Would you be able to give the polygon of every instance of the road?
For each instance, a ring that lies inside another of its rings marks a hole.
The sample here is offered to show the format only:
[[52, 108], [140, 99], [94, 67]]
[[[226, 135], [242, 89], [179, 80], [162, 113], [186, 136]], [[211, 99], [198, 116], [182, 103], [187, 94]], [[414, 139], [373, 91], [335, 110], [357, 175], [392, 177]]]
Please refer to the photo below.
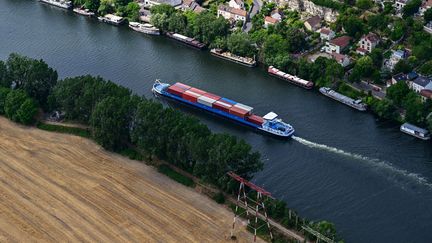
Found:
[[250, 31], [252, 27], [252, 23], [251, 21], [253, 17], [254, 16], [259, 12], [263, 5], [263, 2], [260, 0], [253, 0], [253, 4], [252, 8], [249, 13], [249, 17], [248, 21], [245, 25], [245, 29], [244, 30], [245, 32], [249, 32]]
[[354, 83], [350, 84], [353, 88], [366, 92], [367, 92], [371, 91], [373, 96], [376, 98], [381, 99], [385, 98], [386, 94], [381, 90], [376, 90], [376, 88], [374, 86], [363, 81], [362, 81], [358, 83]]

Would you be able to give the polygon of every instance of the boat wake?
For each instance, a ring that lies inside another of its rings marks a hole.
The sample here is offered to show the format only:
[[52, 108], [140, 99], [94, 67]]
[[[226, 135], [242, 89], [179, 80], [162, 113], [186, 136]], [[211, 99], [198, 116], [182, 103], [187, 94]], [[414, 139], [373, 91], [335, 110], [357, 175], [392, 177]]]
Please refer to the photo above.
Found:
[[349, 152], [333, 147], [322, 144], [315, 143], [299, 137], [292, 136], [293, 139], [298, 142], [309, 147], [323, 150], [345, 156], [353, 158], [357, 160], [362, 161], [373, 167], [383, 173], [387, 175], [389, 180], [393, 181], [399, 184], [405, 185], [414, 183], [418, 185], [424, 186], [432, 190], [432, 184], [427, 179], [420, 175], [415, 173], [412, 173], [406, 170], [395, 167], [394, 165], [388, 162], [354, 153]]

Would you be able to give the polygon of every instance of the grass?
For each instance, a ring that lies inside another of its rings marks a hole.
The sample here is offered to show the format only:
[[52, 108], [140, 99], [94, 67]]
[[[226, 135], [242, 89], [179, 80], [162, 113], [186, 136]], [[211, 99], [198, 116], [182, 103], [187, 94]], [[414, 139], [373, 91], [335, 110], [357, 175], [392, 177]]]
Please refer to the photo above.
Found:
[[195, 185], [194, 181], [188, 177], [181, 174], [174, 170], [170, 167], [167, 165], [163, 164], [158, 167], [158, 172], [159, 172], [180, 183], [186, 186], [190, 187], [194, 187]]
[[48, 124], [39, 122], [36, 127], [42, 130], [53, 132], [63, 133], [66, 134], [70, 134], [82, 137], [89, 138], [91, 137], [89, 130], [81, 128], [64, 126], [58, 125]]
[[136, 150], [132, 148], [127, 148], [120, 151], [118, 152], [123, 156], [130, 158], [128, 159], [140, 161], [144, 160], [143, 156]]
[[362, 97], [363, 95], [361, 92], [354, 89], [348, 85], [344, 83], [341, 83], [338, 89], [339, 92], [345, 95], [354, 99], [357, 99]]

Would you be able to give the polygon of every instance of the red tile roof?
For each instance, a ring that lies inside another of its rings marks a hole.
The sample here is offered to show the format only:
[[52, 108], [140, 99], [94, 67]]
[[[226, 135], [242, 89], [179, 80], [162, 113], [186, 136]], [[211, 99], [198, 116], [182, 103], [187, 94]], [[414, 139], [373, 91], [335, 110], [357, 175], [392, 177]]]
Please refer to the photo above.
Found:
[[327, 35], [329, 35], [330, 34], [332, 30], [328, 28], [322, 28], [320, 31], [320, 33]]
[[330, 41], [331, 44], [338, 46], [342, 48], [344, 48], [349, 45], [350, 41], [352, 38], [348, 36], [342, 36], [337, 38], [336, 38]]
[[266, 22], [270, 23], [275, 24], [279, 22], [280, 21], [276, 19], [271, 17], [272, 16], [266, 16], [265, 18], [265, 22]]
[[245, 10], [232, 8], [228, 6], [224, 5], [220, 5], [218, 9], [222, 11], [229, 12], [229, 13], [245, 17], [247, 16], [247, 12]]
[[424, 89], [420, 91], [420, 95], [427, 98], [432, 99], [432, 90]]
[[371, 42], [372, 43], [378, 43], [380, 39], [379, 38], [377, 35], [371, 32], [371, 33], [368, 34], [362, 37], [362, 39], [365, 39]]

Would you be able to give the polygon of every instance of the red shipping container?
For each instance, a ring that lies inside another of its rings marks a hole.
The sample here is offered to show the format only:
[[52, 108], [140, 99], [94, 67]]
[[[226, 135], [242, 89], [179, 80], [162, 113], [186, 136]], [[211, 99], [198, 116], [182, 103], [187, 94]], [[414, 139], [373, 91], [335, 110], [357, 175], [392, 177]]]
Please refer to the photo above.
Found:
[[197, 103], [197, 101], [198, 97], [202, 96], [198, 94], [190, 91], [191, 90], [188, 90], [186, 91], [182, 94], [182, 98], [192, 102]]
[[177, 86], [172, 86], [174, 85], [170, 86], [167, 90], [167, 92], [177, 96], [181, 97], [184, 92], [185, 91], [181, 88]]
[[190, 88], [189, 90], [195, 93], [202, 95], [206, 93], [205, 91], [195, 88]]
[[225, 102], [219, 101], [217, 101], [213, 103], [212, 107], [219, 110], [229, 113], [229, 111], [232, 106], [232, 105]]
[[235, 106], [232, 106], [230, 109], [229, 113], [242, 118], [245, 118], [246, 114], [247, 116], [249, 112], [245, 110]]
[[251, 116], [246, 117], [246, 121], [247, 119], [248, 121], [258, 125], [262, 125], [264, 123], [264, 119], [262, 117], [255, 115], [249, 115]]
[[178, 82], [173, 85], [176, 86], [184, 90], [187, 90], [191, 88], [191, 86]]
[[210, 93], [206, 93], [202, 95], [205, 96], [209, 98], [213, 99], [217, 101], [220, 99], [221, 99], [221, 97], [217, 95]]

